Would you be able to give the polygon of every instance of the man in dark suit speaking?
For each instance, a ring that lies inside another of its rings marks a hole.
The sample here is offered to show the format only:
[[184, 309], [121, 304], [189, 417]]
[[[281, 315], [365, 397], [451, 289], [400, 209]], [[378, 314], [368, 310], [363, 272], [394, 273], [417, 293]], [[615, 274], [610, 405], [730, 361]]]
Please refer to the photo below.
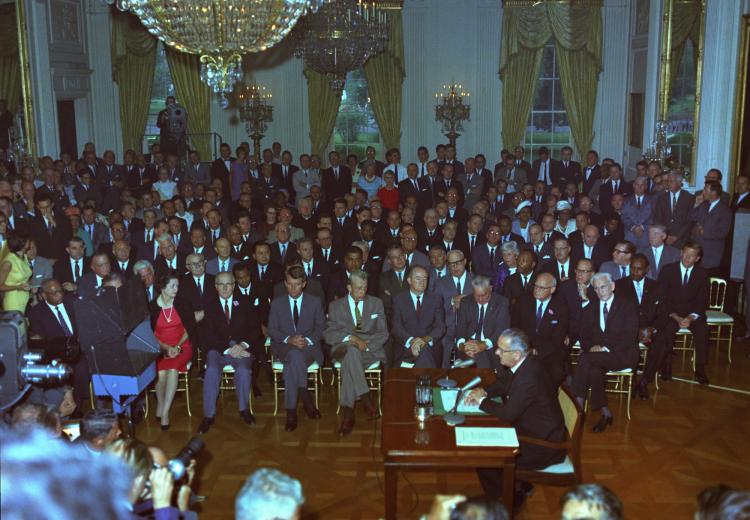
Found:
[[297, 399], [301, 399], [306, 415], [312, 419], [319, 419], [321, 415], [315, 406], [307, 389], [307, 369], [314, 362], [323, 365], [323, 355], [321, 341], [325, 324], [325, 317], [321, 300], [304, 291], [307, 281], [304, 269], [300, 266], [293, 266], [288, 269], [285, 276], [286, 293], [275, 298], [272, 302], [269, 316], [268, 333], [272, 341], [271, 345], [274, 357], [283, 362], [283, 374], [285, 391], [286, 431], [293, 431], [297, 426]]
[[[519, 329], [507, 329], [500, 335], [494, 352], [504, 368], [497, 371], [497, 381], [487, 388], [474, 389], [464, 398], [469, 405], [478, 403], [481, 410], [511, 424], [519, 436], [551, 442], [564, 442], [566, 433], [563, 414], [557, 396], [557, 392], [546, 371], [535, 356], [530, 356], [531, 348], [527, 336]], [[521, 455], [516, 459], [516, 466], [521, 469], [537, 470], [562, 462], [565, 457], [565, 451], [548, 448], [521, 441], [520, 446]], [[499, 500], [502, 487], [502, 471], [494, 468], [483, 468], [477, 471], [486, 496]], [[501, 396], [504, 402], [498, 403], [490, 398]]]

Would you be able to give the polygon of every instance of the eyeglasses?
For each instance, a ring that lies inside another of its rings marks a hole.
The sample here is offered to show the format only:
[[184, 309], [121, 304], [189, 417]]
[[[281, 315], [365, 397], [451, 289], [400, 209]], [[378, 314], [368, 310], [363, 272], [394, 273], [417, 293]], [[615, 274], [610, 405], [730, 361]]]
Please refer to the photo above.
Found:
[[589, 269], [577, 269], [574, 271], [581, 273], [589, 273], [594, 271], [590, 269]]
[[547, 287], [545, 286], [541, 286], [536, 284], [535, 283], [533, 287], [536, 289], [543, 290], [550, 290], [554, 287], [551, 286]]
[[447, 265], [450, 266], [456, 266], [461, 265], [462, 262], [464, 262], [464, 259], [460, 260], [451, 262], [447, 262]]
[[408, 237], [400, 236], [401, 240], [409, 241], [412, 242], [417, 240], [416, 238], [412, 237]]
[[624, 251], [619, 249], [615, 249], [615, 252], [622, 254], [631, 254], [630, 251]]

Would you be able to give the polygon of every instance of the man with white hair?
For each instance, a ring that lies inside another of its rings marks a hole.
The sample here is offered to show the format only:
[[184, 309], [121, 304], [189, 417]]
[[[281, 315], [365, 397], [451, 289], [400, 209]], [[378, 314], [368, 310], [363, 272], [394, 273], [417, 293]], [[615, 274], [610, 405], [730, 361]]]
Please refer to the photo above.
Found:
[[304, 502], [301, 483], [294, 479], [275, 469], [261, 468], [250, 475], [237, 495], [235, 502], [235, 520], [296, 520], [300, 518], [301, 507]]
[[656, 281], [662, 269], [666, 265], [676, 262], [680, 259], [680, 250], [665, 243], [668, 237], [666, 227], [661, 224], [656, 224], [649, 227], [648, 234], [648, 246], [641, 248], [640, 252], [645, 255], [649, 262], [649, 266], [648, 277]]
[[582, 408], [590, 388], [591, 392], [591, 410], [601, 410], [601, 417], [592, 430], [596, 433], [603, 432], [613, 421], [613, 416], [607, 405], [605, 389], [606, 372], [627, 369], [635, 369], [639, 357], [638, 336], [638, 315], [635, 303], [626, 297], [615, 296], [615, 283], [610, 273], [597, 273], [591, 281], [599, 301], [588, 305], [583, 311], [580, 337], [581, 351], [573, 377], [571, 388]]

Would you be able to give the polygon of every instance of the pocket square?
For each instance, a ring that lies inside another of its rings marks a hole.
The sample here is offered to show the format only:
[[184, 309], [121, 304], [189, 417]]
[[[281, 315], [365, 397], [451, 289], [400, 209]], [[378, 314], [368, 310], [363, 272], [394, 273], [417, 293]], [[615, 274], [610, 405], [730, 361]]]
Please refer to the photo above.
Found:
[[558, 324], [558, 321], [557, 320], [553, 320], [552, 319], [551, 324], [556, 325]]
[[253, 303], [254, 306], [259, 306], [259, 300], [260, 299], [256, 298]]
[[376, 313], [370, 315], [370, 319], [376, 319], [378, 318], [378, 314]]

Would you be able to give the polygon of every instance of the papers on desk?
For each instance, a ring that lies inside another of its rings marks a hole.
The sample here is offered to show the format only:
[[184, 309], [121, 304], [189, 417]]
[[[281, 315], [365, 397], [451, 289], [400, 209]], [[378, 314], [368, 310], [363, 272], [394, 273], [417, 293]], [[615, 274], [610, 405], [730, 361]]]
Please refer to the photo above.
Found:
[[467, 427], [455, 427], [456, 443], [457, 446], [461, 446], [478, 447], [482, 446], [487, 447], [519, 447], [518, 439], [514, 428]]
[[[453, 409], [455, 403], [458, 390], [456, 389], [440, 389], [440, 397], [443, 405], [443, 409], [447, 412]], [[462, 397], [457, 409], [457, 413], [461, 414], [484, 415], [486, 414], [480, 409], [478, 404], [469, 405], [464, 402]]]

